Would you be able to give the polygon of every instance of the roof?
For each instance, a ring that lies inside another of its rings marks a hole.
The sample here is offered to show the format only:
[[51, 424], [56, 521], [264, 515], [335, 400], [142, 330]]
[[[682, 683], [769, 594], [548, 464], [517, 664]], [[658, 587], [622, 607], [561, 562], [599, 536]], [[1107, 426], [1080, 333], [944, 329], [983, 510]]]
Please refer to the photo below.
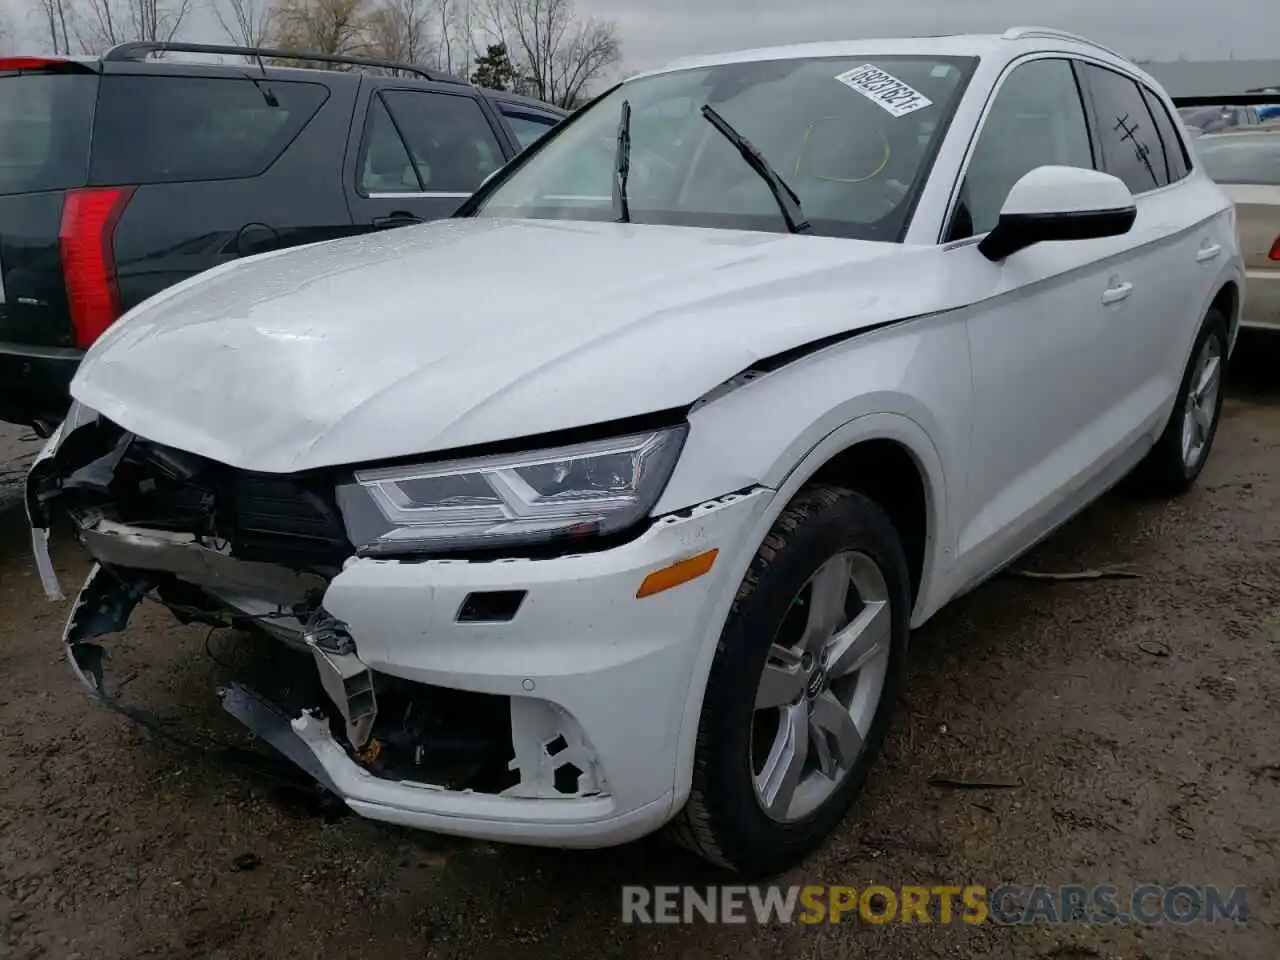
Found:
[[[199, 44], [158, 44], [162, 47], [171, 47], [180, 57], [151, 58], [145, 48], [156, 45], [138, 43], [118, 45], [100, 56], [82, 55], [38, 55], [29, 59], [70, 64], [96, 72], [138, 72], [162, 74], [177, 71], [197, 71], [202, 75], [230, 74], [238, 76], [284, 78], [315, 81], [320, 74], [330, 83], [356, 83], [363, 74], [358, 68], [383, 66], [418, 72], [399, 76], [399, 80], [419, 83], [448, 84], [472, 89], [489, 98], [498, 98], [562, 117], [569, 112], [553, 104], [531, 97], [476, 85], [467, 79], [406, 65], [352, 58], [350, 64], [355, 70], [325, 69], [317, 62], [300, 53], [276, 56], [282, 52]], [[263, 54], [261, 59], [226, 62], [221, 58], [230, 55], [249, 58], [256, 52]], [[217, 56], [219, 59], [187, 59], [180, 55], [191, 57]], [[295, 65], [285, 66], [273, 61], [283, 60]], [[28, 59], [24, 57], [15, 57], [8, 60]]]
[[548, 112], [557, 114], [561, 116], [567, 116], [569, 111], [553, 104], [533, 97], [503, 90], [498, 90], [481, 86], [475, 85], [476, 89], [486, 96], [498, 98], [516, 104], [522, 104], [542, 112]]

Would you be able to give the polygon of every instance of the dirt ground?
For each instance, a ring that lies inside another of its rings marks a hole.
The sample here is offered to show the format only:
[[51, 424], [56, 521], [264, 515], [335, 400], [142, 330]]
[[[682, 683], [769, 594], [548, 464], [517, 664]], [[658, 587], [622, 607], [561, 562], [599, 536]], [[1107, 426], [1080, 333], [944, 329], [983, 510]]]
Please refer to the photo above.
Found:
[[[1026, 568], [1060, 571], [1131, 562], [1142, 578], [1062, 583], [1002, 577], [945, 611], [915, 637], [905, 697], [884, 758], [835, 842], [779, 882], [790, 884], [1114, 884], [1126, 891], [1141, 883], [1247, 885], [1251, 919], [1242, 925], [998, 927], [994, 925], [634, 926], [619, 922], [622, 884], [709, 883], [722, 879], [657, 840], [594, 854], [495, 847], [388, 828], [302, 802], [262, 773], [245, 772], [216, 751], [175, 747], [84, 696], [57, 644], [65, 609], [42, 599], [14, 483], [33, 445], [11, 429], [0, 438], [0, 958], [463, 958], [707, 958], [1160, 958], [1280, 956], [1280, 675], [1280, 352], [1271, 341], [1245, 341], [1213, 458], [1197, 489], [1179, 502], [1140, 504], [1113, 494], [1028, 559]], [[193, 732], [232, 736], [211, 691], [221, 637], [175, 626], [154, 608], [137, 617], [113, 667], [133, 697]], [[1021, 786], [984, 792], [929, 786], [931, 777], [1001, 779]], [[56, 553], [64, 586], [79, 582], [87, 565], [65, 546]]]

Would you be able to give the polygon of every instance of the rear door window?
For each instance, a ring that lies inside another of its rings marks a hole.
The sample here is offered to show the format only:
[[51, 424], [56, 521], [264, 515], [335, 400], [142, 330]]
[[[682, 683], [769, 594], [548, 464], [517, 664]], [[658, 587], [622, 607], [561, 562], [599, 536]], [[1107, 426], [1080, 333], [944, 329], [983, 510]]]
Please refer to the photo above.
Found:
[[[323, 105], [329, 94], [324, 84], [274, 80], [261, 84], [247, 77], [105, 76], [102, 81], [95, 124], [90, 177], [93, 184], [140, 184], [253, 177], [262, 174], [280, 155]], [[276, 104], [269, 102], [268, 89]]]
[[1086, 78], [1091, 90], [1097, 125], [1097, 136], [1102, 148], [1103, 169], [1121, 179], [1135, 195], [1167, 185], [1169, 180], [1162, 143], [1153, 118], [1137, 82], [1127, 76], [1103, 67], [1081, 63], [1078, 68]]
[[[410, 155], [423, 193], [470, 195], [487, 177], [505, 162], [503, 153], [489, 120], [474, 97], [425, 91], [389, 89], [379, 95]], [[376, 112], [371, 122], [378, 123]], [[371, 128], [370, 145], [374, 142]]]
[[521, 110], [517, 107], [502, 103], [500, 109], [523, 151], [529, 147], [557, 125], [558, 119]]
[[84, 185], [86, 179], [94, 102], [99, 80], [95, 73], [27, 72], [0, 76], [0, 195], [63, 189]]

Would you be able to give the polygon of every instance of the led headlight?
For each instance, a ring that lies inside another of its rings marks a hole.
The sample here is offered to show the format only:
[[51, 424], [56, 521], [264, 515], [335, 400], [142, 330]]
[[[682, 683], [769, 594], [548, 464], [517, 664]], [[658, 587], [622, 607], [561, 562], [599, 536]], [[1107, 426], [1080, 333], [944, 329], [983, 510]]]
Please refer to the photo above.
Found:
[[452, 551], [573, 536], [601, 535], [623, 530], [644, 517], [656, 502], [676, 463], [688, 427], [684, 426], [530, 453], [492, 456], [446, 463], [356, 471], [354, 483], [338, 487], [337, 495], [349, 536], [361, 554], [369, 555]]

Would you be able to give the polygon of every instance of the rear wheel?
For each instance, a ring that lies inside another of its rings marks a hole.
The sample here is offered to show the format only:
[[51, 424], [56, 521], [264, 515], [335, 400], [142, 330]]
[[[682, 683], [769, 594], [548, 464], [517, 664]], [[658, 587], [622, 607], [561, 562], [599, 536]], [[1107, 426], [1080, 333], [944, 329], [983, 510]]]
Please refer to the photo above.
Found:
[[1207, 462], [1219, 423], [1224, 392], [1222, 388], [1227, 358], [1228, 324], [1224, 315], [1215, 308], [1209, 311], [1198, 335], [1182, 379], [1173, 411], [1163, 433], [1133, 474], [1134, 486], [1141, 492], [1164, 496], [1180, 495], [1191, 487]]
[[885, 736], [906, 650], [910, 593], [906, 561], [894, 527], [877, 504], [851, 491], [826, 486], [806, 488], [783, 512], [759, 550], [741, 586], [723, 632], [709, 678], [699, 729], [691, 798], [672, 828], [681, 843], [721, 866], [749, 874], [777, 873], [821, 844], [839, 824], [864, 781]]

